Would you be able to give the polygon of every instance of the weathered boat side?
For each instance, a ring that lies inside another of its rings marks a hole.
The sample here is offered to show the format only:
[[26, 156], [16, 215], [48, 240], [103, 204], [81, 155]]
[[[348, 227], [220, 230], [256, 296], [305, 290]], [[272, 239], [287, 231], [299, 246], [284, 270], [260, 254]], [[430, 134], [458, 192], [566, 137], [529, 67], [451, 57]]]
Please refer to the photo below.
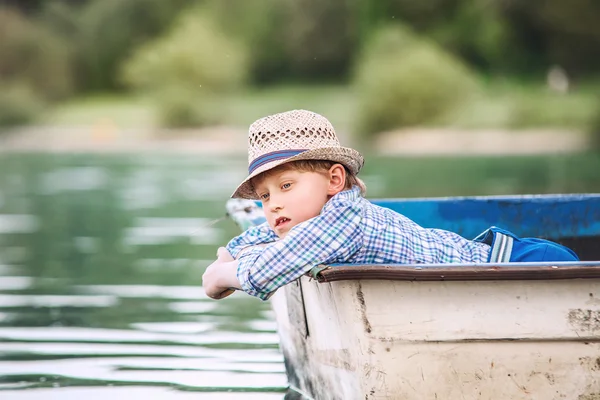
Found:
[[[290, 372], [291, 383], [319, 399], [596, 399], [600, 394], [600, 279], [465, 282], [461, 281], [428, 282], [360, 280], [320, 283], [305, 277], [300, 284], [289, 285], [274, 295], [272, 302], [277, 317], [282, 349]], [[306, 311], [306, 329], [299, 329], [303, 319], [290, 320], [287, 299], [301, 287]]]

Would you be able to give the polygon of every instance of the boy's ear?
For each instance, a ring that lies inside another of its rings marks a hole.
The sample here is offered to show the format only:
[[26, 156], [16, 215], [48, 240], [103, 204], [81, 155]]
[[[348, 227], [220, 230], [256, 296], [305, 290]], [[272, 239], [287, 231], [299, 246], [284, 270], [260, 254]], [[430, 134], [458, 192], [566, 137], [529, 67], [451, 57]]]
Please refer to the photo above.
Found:
[[329, 173], [329, 177], [330, 183], [329, 181], [328, 195], [332, 196], [344, 190], [346, 181], [346, 171], [343, 165], [339, 164], [335, 164], [331, 166], [328, 172]]

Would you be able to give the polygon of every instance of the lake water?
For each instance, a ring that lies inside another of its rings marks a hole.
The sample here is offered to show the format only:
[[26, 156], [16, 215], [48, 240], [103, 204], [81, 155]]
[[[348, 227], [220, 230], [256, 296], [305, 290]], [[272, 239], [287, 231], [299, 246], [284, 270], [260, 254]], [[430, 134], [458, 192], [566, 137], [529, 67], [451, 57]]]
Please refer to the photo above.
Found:
[[142, 156], [22, 155], [0, 155], [0, 399], [104, 399], [108, 398], [195, 399], [283, 399], [287, 384], [273, 316], [268, 304], [241, 293], [219, 302], [208, 299], [201, 288], [201, 274], [214, 258], [216, 249], [239, 231], [227, 218], [209, 227], [210, 221], [225, 215], [224, 202], [243, 176], [245, 168], [243, 159], [210, 159], [200, 156]]

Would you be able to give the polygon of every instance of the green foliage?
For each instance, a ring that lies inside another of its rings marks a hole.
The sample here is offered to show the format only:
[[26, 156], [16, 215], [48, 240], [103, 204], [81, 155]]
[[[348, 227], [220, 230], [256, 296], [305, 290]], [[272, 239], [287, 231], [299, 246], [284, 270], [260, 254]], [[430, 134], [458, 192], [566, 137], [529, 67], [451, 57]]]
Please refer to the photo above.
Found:
[[203, 13], [197, 11], [186, 13], [172, 31], [166, 36], [142, 46], [125, 64], [123, 70], [124, 81], [134, 88], [151, 90], [167, 86], [177, 86], [196, 89], [200, 91], [226, 91], [235, 89], [245, 82], [247, 67], [245, 49], [222, 33]]
[[173, 19], [190, 0], [103, 0], [101, 1], [87, 1], [79, 7], [70, 6], [64, 2], [52, 2], [44, 9], [43, 20], [56, 31], [60, 32], [74, 50], [80, 88], [84, 90], [101, 90], [119, 88], [118, 70], [122, 61], [130, 55], [133, 49], [164, 32], [170, 25]]
[[485, 70], [493, 72], [502, 71], [517, 58], [521, 57], [519, 46], [515, 46], [510, 35], [510, 24], [494, 3], [486, 0], [478, 0], [476, 1], [465, 1], [457, 2], [455, 8], [444, 23], [439, 23], [430, 27], [428, 34], [439, 43], [469, 63]]
[[600, 47], [600, 25], [598, 21], [600, 14], [600, 2], [587, 0], [564, 1], [560, 0], [530, 1], [511, 1], [493, 0], [500, 4], [511, 25], [513, 33], [511, 44], [523, 49], [531, 55], [530, 59], [546, 67], [550, 65], [558, 64], [565, 68], [572, 76], [585, 74], [590, 75], [597, 74], [600, 64], [600, 59], [597, 55]]
[[290, 63], [290, 71], [292, 76], [305, 77], [338, 78], [345, 75], [357, 49], [358, 38], [356, 28], [357, 10], [353, 3], [346, 0], [288, 0], [283, 2], [285, 7], [283, 13], [286, 24], [284, 29], [279, 33], [285, 42], [286, 58]]
[[256, 82], [262, 83], [277, 80], [289, 74], [289, 62], [286, 58], [285, 49], [285, 42], [281, 34], [285, 30], [286, 24], [282, 16], [282, 2], [277, 0], [255, 0], [251, 2], [244, 0], [208, 0], [206, 6], [207, 11], [222, 30], [251, 50], [248, 55], [249, 78]]
[[597, 109], [593, 119], [592, 119], [589, 130], [591, 146], [594, 151], [600, 153], [600, 99], [597, 105]]
[[0, 81], [9, 82], [20, 82], [29, 87], [43, 97], [49, 100], [55, 100], [63, 98], [71, 93], [73, 83], [71, 78], [70, 55], [66, 44], [61, 41], [59, 37], [44, 27], [24, 17], [19, 12], [0, 8], [0, 60]]
[[356, 79], [357, 91], [360, 104], [358, 108], [360, 132], [368, 134], [398, 127], [423, 124], [431, 121], [450, 111], [477, 90], [477, 80], [473, 73], [458, 60], [431, 42], [418, 37], [408, 30], [399, 26], [392, 26], [381, 30], [374, 38], [373, 42], [359, 61]]
[[202, 125], [213, 121], [200, 103], [206, 103], [204, 99], [226, 92], [232, 92], [243, 86], [246, 80], [248, 63], [245, 48], [227, 36], [199, 9], [193, 9], [183, 15], [168, 35], [142, 46], [124, 65], [122, 74], [124, 82], [136, 89], [150, 92], [156, 101], [162, 121], [169, 126]]
[[208, 6], [211, 14], [226, 32], [230, 33], [241, 40], [251, 49], [250, 59], [251, 77], [259, 83], [287, 80], [322, 81], [326, 79], [338, 81], [345, 78], [358, 48], [359, 36], [358, 20], [361, 2], [350, 2], [346, 0], [255, 0], [251, 2], [244, 0], [210, 0]]
[[383, 0], [379, 2], [377, 17], [379, 21], [389, 21], [390, 15], [395, 21], [400, 21], [410, 26], [422, 35], [432, 38], [446, 49], [454, 54], [458, 55], [470, 64], [486, 70], [497, 70], [513, 57], [515, 52], [514, 43], [508, 51], [510, 23], [502, 13], [498, 4], [493, 0], [472, 0], [468, 1], [452, 0], [425, 0], [416, 2], [409, 0]]
[[373, 29], [393, 19], [407, 24], [421, 34], [431, 38], [472, 65], [491, 73], [533, 74], [542, 73], [552, 64], [564, 66], [570, 74], [596, 74], [600, 65], [600, 59], [596, 56], [600, 43], [600, 26], [597, 22], [600, 11], [600, 3], [588, 0], [575, 0], [571, 2], [560, 0], [528, 1], [481, 0], [380, 0], [376, 2], [359, 1], [368, 12], [363, 12], [361, 18], [369, 18], [362, 23], [361, 36], [370, 35]]
[[17, 84], [4, 85], [0, 84], [0, 127], [4, 127], [24, 125], [33, 121], [43, 109], [43, 103], [35, 93], [25, 85]]
[[[5, 3], [21, 11], [7, 11], [7, 5], [0, 7], [0, 80], [22, 79], [45, 99], [61, 99], [75, 91], [120, 91], [123, 81], [119, 73], [122, 64], [147, 43], [177, 28], [179, 14], [198, 13], [187, 8], [192, 5], [202, 5], [211, 31], [221, 31], [216, 35], [232, 37], [249, 51], [244, 65], [249, 79], [259, 85], [272, 82], [345, 82], [360, 55], [368, 51], [381, 27], [393, 22], [403, 23], [484, 74], [491, 76], [502, 74], [510, 79], [539, 79], [553, 64], [563, 67], [574, 82], [597, 75], [600, 70], [600, 59], [597, 55], [600, 44], [600, 2], [587, 0], [504, 1], [500, 0], [356, 0], [109, 0], [11, 0]], [[516, 114], [516, 125], [539, 119], [527, 106]], [[206, 40], [198, 36], [189, 36], [188, 41], [206, 47]]]
[[590, 124], [595, 112], [594, 108], [595, 104], [594, 98], [590, 95], [581, 94], [577, 95], [552, 92], [545, 88], [545, 90], [530, 89], [515, 92], [512, 97], [509, 127], [514, 128], [549, 127], [576, 128], [585, 128]]
[[187, 89], [182, 86], [172, 86], [168, 88], [163, 88], [158, 91], [153, 93], [153, 99], [157, 109], [159, 122], [162, 126], [171, 127], [183, 127], [202, 126], [212, 124], [219, 122], [218, 113], [211, 105], [210, 99], [203, 96], [197, 91]]

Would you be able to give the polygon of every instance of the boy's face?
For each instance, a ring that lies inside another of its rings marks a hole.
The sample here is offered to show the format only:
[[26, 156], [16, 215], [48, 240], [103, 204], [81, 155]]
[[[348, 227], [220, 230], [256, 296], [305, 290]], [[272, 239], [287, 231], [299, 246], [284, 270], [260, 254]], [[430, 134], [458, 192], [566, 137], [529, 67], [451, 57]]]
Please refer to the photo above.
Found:
[[323, 207], [332, 195], [332, 179], [327, 173], [311, 172], [306, 172], [293, 169], [283, 169], [269, 174], [255, 183], [255, 190], [262, 203], [266, 218], [270, 226], [280, 238], [284, 238], [291, 228], [303, 222], [319, 215]]

